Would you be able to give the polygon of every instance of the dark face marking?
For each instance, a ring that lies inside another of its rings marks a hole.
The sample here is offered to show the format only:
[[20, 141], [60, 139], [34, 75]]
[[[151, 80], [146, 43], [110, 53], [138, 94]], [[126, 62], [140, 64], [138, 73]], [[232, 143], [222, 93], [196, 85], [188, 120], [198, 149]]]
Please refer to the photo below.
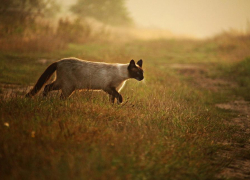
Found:
[[129, 77], [132, 78], [136, 79], [136, 80], [140, 81], [144, 79], [142, 65], [142, 60], [139, 60], [136, 65], [134, 60], [131, 60], [129, 65], [128, 67]]

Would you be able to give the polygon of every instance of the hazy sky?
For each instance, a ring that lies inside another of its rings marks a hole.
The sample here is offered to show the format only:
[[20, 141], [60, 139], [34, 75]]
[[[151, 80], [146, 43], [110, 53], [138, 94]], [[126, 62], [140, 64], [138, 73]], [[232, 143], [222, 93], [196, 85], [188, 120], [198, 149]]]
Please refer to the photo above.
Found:
[[193, 35], [199, 37], [204, 37], [212, 35], [231, 28], [237, 29], [242, 31], [246, 30], [248, 20], [250, 24], [250, 0], [127, 0], [128, 9], [132, 17], [136, 23], [140, 26], [146, 27], [161, 28], [174, 32], [172, 33]]

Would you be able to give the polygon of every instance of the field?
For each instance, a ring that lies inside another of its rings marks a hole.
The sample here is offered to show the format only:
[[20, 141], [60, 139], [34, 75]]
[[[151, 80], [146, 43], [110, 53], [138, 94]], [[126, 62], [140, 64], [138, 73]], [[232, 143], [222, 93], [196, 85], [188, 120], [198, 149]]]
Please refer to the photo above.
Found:
[[[128, 42], [100, 42], [80, 44], [68, 44], [66, 48], [47, 52], [29, 51], [16, 51], [0, 50], [0, 57], [0, 115], [0, 179], [153, 179], [223, 179], [232, 178], [241, 179], [250, 177], [248, 169], [250, 160], [249, 147], [249, 111], [250, 67], [250, 35], [230, 35], [226, 33], [207, 40], [172, 39], [164, 40], [135, 40]], [[88, 60], [110, 62], [127, 63], [132, 59], [144, 61], [143, 67], [145, 75], [145, 81], [129, 80], [121, 92], [125, 101], [122, 105], [110, 104], [107, 95], [103, 92], [82, 91], [74, 93], [68, 100], [60, 100], [58, 92], [52, 93], [46, 99], [39, 95], [32, 98], [24, 98], [25, 93], [31, 88], [48, 65], [52, 62], [59, 59], [72, 56]], [[233, 108], [231, 104], [244, 105], [245, 112]]]

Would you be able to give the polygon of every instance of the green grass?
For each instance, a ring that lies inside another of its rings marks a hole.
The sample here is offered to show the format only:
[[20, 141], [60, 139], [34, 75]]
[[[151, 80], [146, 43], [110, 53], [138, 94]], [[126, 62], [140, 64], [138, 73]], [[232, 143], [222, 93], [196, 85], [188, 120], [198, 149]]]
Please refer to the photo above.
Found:
[[58, 93], [45, 98], [37, 96], [32, 99], [20, 97], [0, 98], [0, 176], [4, 179], [216, 179], [216, 175], [229, 162], [216, 154], [219, 150], [225, 148], [220, 143], [226, 140], [232, 140], [235, 129], [222, 123], [227, 113], [216, 109], [213, 105], [215, 96], [213, 92], [197, 88], [176, 73], [169, 65], [175, 63], [200, 63], [207, 65], [220, 61], [216, 51], [216, 45], [203, 42], [172, 40], [158, 40], [156, 41], [140, 41], [123, 44], [88, 44], [82, 45], [70, 44], [67, 50], [50, 53], [38, 54], [34, 53], [26, 54], [14, 54], [1, 52], [1, 83], [30, 84], [35, 82], [49, 63], [39, 64], [37, 60], [43, 58], [50, 59], [59, 59], [65, 56], [73, 56], [85, 59], [109, 62], [128, 62], [132, 59], [144, 59], [145, 82], [130, 80], [121, 93], [126, 101], [122, 106], [109, 104], [107, 94], [100, 92], [77, 92], [65, 101], [60, 100]]
[[[154, 90], [133, 86], [131, 83], [130, 88], [136, 89], [133, 95], [137, 97], [129, 97], [130, 101], [122, 107], [109, 104], [106, 96], [102, 94], [95, 94], [93, 98], [88, 98], [91, 94], [76, 94], [67, 101], [61, 101], [56, 97], [45, 99], [39, 98], [31, 99], [15, 98], [1, 102], [1, 117], [1, 125], [8, 121], [9, 127], [1, 126], [1, 131], [5, 136], [1, 136], [2, 148], [2, 175], [7, 178], [14, 174], [19, 178], [42, 179], [80, 178], [87, 179], [91, 176], [91, 179], [122, 179], [126, 177], [130, 179], [144, 178], [151, 179], [191, 179], [196, 178], [203, 179], [212, 178], [220, 166], [214, 164], [213, 160], [217, 147], [215, 142], [222, 139], [223, 134], [226, 130], [219, 120], [211, 117], [210, 110], [200, 104], [197, 100], [201, 99], [187, 86], [184, 90], [174, 86], [176, 95], [168, 91], [162, 86]], [[127, 87], [123, 93], [128, 96], [130, 91]], [[158, 91], [166, 93], [160, 95]], [[186, 97], [192, 95], [187, 100]], [[35, 132], [35, 136], [31, 134]]]
[[247, 57], [241, 60], [241, 61], [226, 63], [217, 64], [216, 68], [214, 68], [214, 71], [209, 75], [214, 78], [221, 78], [226, 79], [231, 82], [236, 83], [236, 87], [232, 88], [231, 90], [234, 95], [242, 97], [246, 100], [249, 101], [250, 99], [250, 93], [249, 95], [250, 87], [250, 59], [248, 55]]
[[235, 92], [235, 94], [243, 96], [246, 100], [250, 101], [250, 92], [249, 94], [250, 88], [250, 56], [242, 61], [234, 65], [228, 70], [229, 72], [228, 76], [238, 83], [239, 87], [234, 90]]

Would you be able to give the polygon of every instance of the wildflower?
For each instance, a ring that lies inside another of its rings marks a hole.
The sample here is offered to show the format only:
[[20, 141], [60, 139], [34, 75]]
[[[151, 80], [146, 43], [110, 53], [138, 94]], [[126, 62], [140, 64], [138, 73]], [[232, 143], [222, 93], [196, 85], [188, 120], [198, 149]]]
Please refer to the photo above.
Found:
[[7, 121], [6, 123], [5, 121], [4, 126], [9, 127], [9, 123]]

